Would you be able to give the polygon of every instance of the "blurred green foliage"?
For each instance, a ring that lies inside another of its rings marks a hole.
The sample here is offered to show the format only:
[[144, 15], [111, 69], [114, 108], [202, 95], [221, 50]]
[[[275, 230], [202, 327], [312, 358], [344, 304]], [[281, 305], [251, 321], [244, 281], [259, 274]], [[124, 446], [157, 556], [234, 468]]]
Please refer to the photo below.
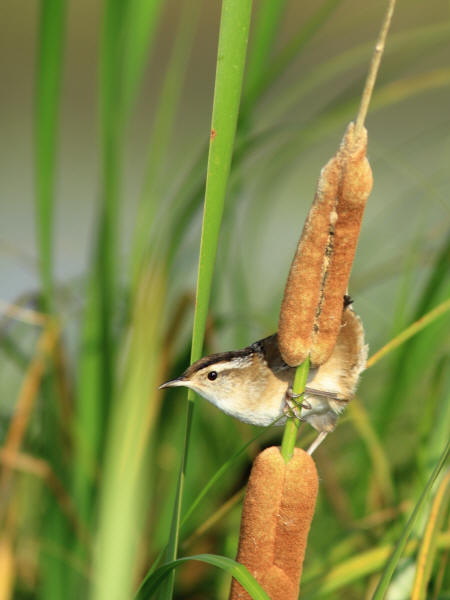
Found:
[[[37, 257], [32, 266], [39, 291], [22, 287], [15, 311], [5, 306], [0, 324], [1, 379], [0, 597], [21, 599], [122, 598], [134, 591], [168, 542], [186, 426], [186, 403], [182, 390], [170, 390], [164, 397], [156, 386], [181, 372], [189, 361], [197, 264], [207, 166], [207, 149], [220, 14], [216, 3], [106, 0], [104, 4], [42, 0], [40, 17], [32, 23], [36, 48], [26, 47], [35, 66], [31, 79], [34, 83], [35, 189], [29, 192], [27, 218], [34, 197]], [[320, 169], [334, 152], [348, 121], [355, 116], [364, 76], [384, 7], [377, 2], [326, 1], [316, 5], [262, 0], [253, 7], [247, 67], [206, 325], [205, 353], [244, 346], [274, 331], [286, 276]], [[373, 352], [450, 297], [449, 190], [449, 94], [448, 41], [450, 18], [445, 2], [399, 3], [368, 119], [370, 158], [375, 178], [350, 284], [356, 310], [362, 317]], [[355, 402], [315, 457], [322, 483], [302, 580], [302, 598], [371, 598], [381, 573], [448, 442], [450, 427], [450, 313], [446, 312], [365, 372]], [[253, 456], [263, 447], [280, 442], [280, 429], [258, 430], [228, 418], [200, 398], [192, 419], [179, 536], [181, 556], [208, 553], [234, 558], [239, 530], [240, 501]], [[442, 472], [415, 522], [386, 598], [446, 598], [450, 595], [448, 518], [449, 486]], [[88, 116], [68, 99], [74, 34], [82, 54], [79, 32], [90, 29], [97, 49], [88, 62], [98, 62], [98, 102], [87, 94], [91, 111], [98, 107], [97, 134], [86, 138], [79, 155], [97, 156], [98, 173], [81, 181], [60, 166], [73, 159], [66, 132], [92, 128]], [[198, 562], [180, 567], [175, 586], [175, 598], [227, 598], [229, 575]], [[77, 276], [61, 276], [61, 236], [76, 236], [70, 252], [81, 251], [89, 236], [89, 265]], [[29, 231], [27, 221], [2, 233], [2, 248], [11, 282], [29, 245], [18, 244], [19, 233]], [[26, 29], [17, 3], [10, 4], [5, 27]], [[185, 523], [182, 518], [209, 480], [216, 479]], [[16, 202], [5, 194], [2, 204], [7, 224]], [[424, 531], [432, 532], [432, 552], [425, 553]], [[299, 443], [307, 446], [311, 432], [301, 427]], [[5, 96], [15, 103], [14, 86], [5, 86]], [[5, 144], [4, 166], [15, 151]], [[79, 199], [80, 189], [89, 190], [90, 201]], [[18, 175], [11, 189], [23, 190]], [[82, 27], [73, 34], [82, 9]], [[419, 556], [429, 561], [417, 571]]]

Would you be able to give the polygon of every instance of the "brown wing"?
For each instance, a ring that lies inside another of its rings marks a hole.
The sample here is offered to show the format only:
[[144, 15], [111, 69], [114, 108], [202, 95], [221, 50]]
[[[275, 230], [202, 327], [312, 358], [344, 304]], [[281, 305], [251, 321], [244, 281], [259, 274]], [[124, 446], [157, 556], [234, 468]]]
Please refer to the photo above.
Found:
[[282, 358], [278, 346], [278, 337], [276, 333], [256, 342], [252, 345], [257, 351], [261, 351], [270, 369], [275, 373], [281, 371], [292, 370], [293, 373], [295, 370], [287, 365]]

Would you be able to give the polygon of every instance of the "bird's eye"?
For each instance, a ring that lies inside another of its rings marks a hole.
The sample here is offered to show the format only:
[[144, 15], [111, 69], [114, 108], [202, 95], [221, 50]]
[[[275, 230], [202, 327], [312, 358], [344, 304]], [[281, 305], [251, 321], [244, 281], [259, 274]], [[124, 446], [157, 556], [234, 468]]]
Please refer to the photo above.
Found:
[[214, 381], [217, 377], [217, 372], [215, 371], [210, 371], [207, 376], [210, 381]]

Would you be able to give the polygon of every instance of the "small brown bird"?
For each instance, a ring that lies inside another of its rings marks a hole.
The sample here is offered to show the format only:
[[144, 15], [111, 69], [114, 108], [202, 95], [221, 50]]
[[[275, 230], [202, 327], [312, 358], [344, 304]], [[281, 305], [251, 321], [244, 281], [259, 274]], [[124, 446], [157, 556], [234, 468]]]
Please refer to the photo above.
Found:
[[276, 333], [241, 350], [214, 354], [203, 358], [194, 363], [178, 378], [164, 383], [160, 388], [183, 386], [194, 390], [224, 412], [244, 422], [265, 427], [275, 421], [277, 425], [284, 425], [287, 416], [294, 416], [307, 422], [318, 431], [319, 435], [307, 451], [311, 454], [335, 426], [339, 415], [354, 394], [360, 373], [365, 368], [368, 347], [364, 343], [364, 331], [360, 320], [349, 304], [343, 311], [341, 329], [331, 357], [319, 367], [310, 369], [301, 408], [297, 407], [292, 388], [296, 369], [287, 365], [283, 360], [278, 349]]

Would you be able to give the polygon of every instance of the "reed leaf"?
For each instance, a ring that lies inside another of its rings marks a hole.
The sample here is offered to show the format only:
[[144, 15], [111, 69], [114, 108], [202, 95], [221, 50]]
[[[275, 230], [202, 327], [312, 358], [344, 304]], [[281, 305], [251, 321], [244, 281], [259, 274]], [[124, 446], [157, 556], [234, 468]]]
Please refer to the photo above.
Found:
[[448, 471], [438, 487], [430, 512], [426, 525], [422, 541], [419, 550], [416, 563], [416, 570], [415, 579], [411, 595], [411, 600], [424, 600], [427, 596], [427, 590], [433, 566], [437, 548], [437, 537], [444, 523], [444, 520], [447, 514], [450, 500], [450, 471]]
[[51, 310], [53, 299], [53, 230], [55, 173], [60, 93], [64, 52], [66, 0], [42, 0], [41, 5], [39, 47], [36, 88], [35, 161], [37, 234], [39, 262], [42, 290], [43, 308], [46, 312]]
[[[153, 245], [168, 236], [161, 224], [162, 219], [156, 221], [155, 217], [158, 199], [164, 194], [164, 187], [168, 179], [164, 175], [168, 150], [176, 114], [179, 108], [183, 84], [201, 10], [201, 2], [194, 3], [184, 2], [179, 18], [178, 29], [175, 35], [171, 58], [167, 67], [158, 102], [148, 149], [147, 164], [144, 183], [136, 220], [133, 240], [132, 263], [131, 267], [133, 287], [135, 286], [139, 273], [140, 266], [145, 259], [150, 240]], [[157, 240], [154, 239], [158, 230], [159, 235]]]
[[240, 119], [242, 124], [247, 119], [256, 101], [260, 95], [262, 85], [271, 57], [283, 14], [286, 8], [287, 0], [282, 0], [278, 2], [273, 2], [270, 0], [264, 0], [259, 6], [253, 30], [249, 52], [242, 106]]
[[177, 567], [189, 561], [199, 561], [207, 563], [222, 569], [237, 580], [246, 590], [254, 600], [269, 600], [269, 597], [254, 578], [244, 566], [227, 557], [208, 554], [204, 554], [180, 558], [164, 564], [155, 571], [148, 579], [144, 581], [136, 596], [136, 600], [145, 600], [151, 597], [164, 579]]
[[[251, 0], [224, 0], [222, 7], [219, 38], [211, 131], [211, 137], [208, 162], [203, 222], [200, 250], [191, 354], [191, 362], [197, 360], [201, 355], [212, 283], [212, 278], [228, 179], [230, 169], [241, 93], [252, 4]], [[174, 560], [177, 554], [181, 507], [194, 404], [194, 394], [188, 393], [184, 449], [181, 463], [166, 561]], [[173, 577], [170, 576], [162, 592], [162, 598], [171, 598], [173, 589]]]
[[133, 586], [133, 568], [136, 563], [139, 546], [139, 533], [144, 525], [144, 500], [149, 491], [146, 473], [148, 469], [149, 438], [154, 420], [153, 413], [154, 391], [157, 387], [160, 370], [159, 353], [162, 336], [160, 317], [166, 292], [165, 274], [163, 264], [155, 264], [147, 271], [137, 295], [129, 334], [123, 345], [124, 351], [122, 376], [117, 388], [111, 422], [108, 433], [100, 503], [100, 518], [97, 536], [97, 550], [95, 566], [95, 583], [92, 595], [93, 600], [131, 598]]
[[[41, 309], [46, 312], [54, 312], [54, 252], [53, 248], [55, 203], [56, 165], [57, 146], [59, 129], [59, 109], [66, 27], [65, 23], [67, 6], [65, 0], [43, 0], [41, 4], [38, 45], [38, 59], [36, 79], [35, 114], [35, 188], [38, 259], [41, 288]], [[47, 437], [42, 449], [47, 459], [54, 462], [61, 469], [60, 454], [57, 447], [61, 441], [60, 422], [58, 416], [58, 396], [55, 385], [52, 368], [43, 383], [44, 395], [47, 399], [45, 410], [45, 421], [47, 425]], [[40, 560], [44, 578], [39, 594], [41, 598], [61, 596], [64, 592], [65, 579], [67, 575], [65, 564], [51, 556], [42, 553]], [[45, 494], [44, 503], [46, 509], [43, 527], [46, 538], [57, 544], [64, 544], [67, 533], [66, 525], [53, 497]]]
[[[336, 592], [348, 586], [353, 583], [379, 571], [383, 566], [391, 553], [393, 549], [392, 545], [380, 545], [379, 547], [360, 553], [354, 552], [354, 556], [335, 565], [329, 566], [326, 571], [314, 576], [309, 576], [307, 572], [303, 575], [302, 592], [302, 600], [316, 600], [329, 597], [331, 593]], [[437, 543], [438, 549], [445, 549], [449, 547], [450, 543], [450, 535], [443, 533], [438, 538]], [[418, 545], [416, 540], [410, 540], [406, 545], [404, 554], [411, 557], [417, 549]]]
[[413, 528], [416, 519], [427, 499], [435, 481], [445, 464], [450, 452], [450, 442], [448, 442], [423, 491], [407, 523], [404, 528], [402, 533], [391, 555], [385, 564], [383, 572], [374, 594], [372, 600], [381, 600], [385, 597], [395, 570], [402, 555], [410, 534]]
[[126, 41], [122, 61], [122, 105], [121, 109], [125, 122], [130, 114], [134, 103], [148, 58], [151, 51], [161, 16], [163, 4], [163, 0], [128, 0], [126, 9], [124, 35]]

